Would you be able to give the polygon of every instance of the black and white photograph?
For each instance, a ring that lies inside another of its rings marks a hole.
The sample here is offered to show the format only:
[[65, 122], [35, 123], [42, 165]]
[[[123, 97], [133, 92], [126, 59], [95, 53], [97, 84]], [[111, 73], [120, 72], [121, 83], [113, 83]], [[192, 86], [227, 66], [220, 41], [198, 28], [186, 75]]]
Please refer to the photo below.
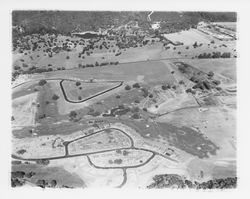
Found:
[[55, 7], [51, 9], [40, 7], [14, 7], [9, 11], [10, 65], [5, 65], [10, 71], [10, 130], [2, 132], [10, 134], [4, 145], [10, 144], [8, 185], [11, 190], [66, 190], [107, 189], [124, 190], [128, 189], [153, 190], [187, 190], [199, 192], [214, 191], [232, 191], [239, 188], [238, 148], [238, 135], [244, 133], [238, 130], [238, 122], [241, 118], [237, 116], [238, 106], [238, 68], [243, 67], [239, 62], [239, 23], [241, 16], [237, 9], [199, 9], [167, 9], [167, 3], [159, 10], [148, 7], [136, 10], [132, 9], [96, 9], [84, 7], [76, 9]]

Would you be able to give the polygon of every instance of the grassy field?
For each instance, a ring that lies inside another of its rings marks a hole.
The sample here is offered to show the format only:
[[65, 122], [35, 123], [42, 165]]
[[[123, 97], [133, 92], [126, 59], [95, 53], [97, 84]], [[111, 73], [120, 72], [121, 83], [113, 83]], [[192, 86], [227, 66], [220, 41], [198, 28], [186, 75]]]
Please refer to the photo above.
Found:
[[69, 100], [76, 101], [80, 101], [99, 93], [109, 89], [117, 85], [114, 83], [81, 83], [81, 84], [77, 86], [75, 81], [66, 81], [68, 80], [62, 82], [62, 84], [65, 90], [67, 96]]
[[235, 82], [236, 82], [237, 73], [235, 72], [237, 71], [236, 66], [236, 59], [232, 58], [233, 59], [205, 59], [193, 60], [187, 59], [181, 60], [184, 61], [186, 63], [191, 65], [207, 73], [210, 71], [212, 71], [216, 74], [222, 75], [223, 76], [227, 78], [229, 78]]
[[14, 117], [14, 121], [12, 123], [13, 126], [31, 126], [35, 125], [36, 121], [35, 119], [36, 117], [37, 111], [38, 111], [36, 106], [37, 94], [38, 93], [32, 93], [34, 94], [29, 94], [21, 97], [15, 98], [12, 103], [12, 116]]

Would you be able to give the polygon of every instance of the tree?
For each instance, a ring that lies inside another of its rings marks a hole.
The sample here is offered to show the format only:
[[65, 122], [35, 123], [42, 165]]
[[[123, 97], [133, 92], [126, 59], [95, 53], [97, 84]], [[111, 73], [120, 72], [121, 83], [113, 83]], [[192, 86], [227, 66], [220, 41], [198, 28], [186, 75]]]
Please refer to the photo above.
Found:
[[48, 165], [50, 161], [47, 159], [39, 159], [35, 161], [37, 162], [35, 163], [42, 165]]
[[17, 66], [14, 66], [15, 71], [16, 70], [19, 70], [21, 67], [16, 65]]
[[66, 59], [70, 59], [70, 57], [68, 56], [66, 56]]
[[221, 82], [218, 80], [213, 80], [213, 82], [215, 85], [219, 85]]
[[36, 185], [42, 188], [45, 188], [46, 182], [46, 181], [42, 179], [38, 179], [36, 183]]
[[186, 89], [186, 93], [189, 93], [190, 91], [190, 94], [192, 90], [193, 89], [190, 88]]
[[140, 103], [140, 102], [137, 98], [134, 102], [138, 104]]
[[27, 152], [25, 149], [21, 149], [17, 151], [17, 154], [21, 154], [21, 155]]
[[59, 96], [55, 94], [52, 96], [53, 101], [54, 100], [58, 100], [59, 98]]
[[167, 86], [166, 85], [162, 85], [161, 89], [162, 87], [162, 90], [167, 90]]
[[38, 84], [40, 86], [42, 86], [46, 84], [47, 82], [47, 81], [43, 79], [44, 80], [40, 80]]
[[209, 77], [213, 77], [214, 75], [215, 74], [211, 71], [209, 71], [208, 74]]
[[221, 56], [221, 58], [230, 58], [231, 57], [231, 53], [229, 52], [224, 52]]
[[179, 84], [184, 84], [184, 82], [185, 81], [181, 80], [180, 79]]
[[134, 85], [133, 83], [133, 88], [140, 88], [140, 87], [139, 83], [135, 83]]
[[81, 84], [81, 82], [77, 81], [76, 84], [76, 86], [80, 86]]
[[198, 45], [196, 41], [193, 45], [194, 48], [198, 47]]
[[51, 180], [50, 183], [50, 187], [56, 187], [57, 183], [57, 181], [55, 180]]
[[125, 88], [125, 90], [131, 90], [131, 87], [128, 85], [126, 85]]
[[69, 117], [72, 118], [76, 118], [77, 114], [76, 111], [72, 111], [69, 113]]

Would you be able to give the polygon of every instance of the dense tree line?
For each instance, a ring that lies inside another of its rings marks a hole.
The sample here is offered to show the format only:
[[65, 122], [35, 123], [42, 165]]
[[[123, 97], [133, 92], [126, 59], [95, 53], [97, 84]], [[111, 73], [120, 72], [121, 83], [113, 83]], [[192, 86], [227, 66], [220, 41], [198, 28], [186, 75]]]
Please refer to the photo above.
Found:
[[167, 174], [163, 175], [157, 175], [152, 179], [155, 181], [146, 188], [184, 188], [203, 189], [221, 189], [236, 188], [237, 184], [237, 177], [232, 177], [217, 179], [215, 179], [200, 183], [195, 181], [195, 182], [185, 179], [182, 177], [176, 174]]
[[231, 53], [229, 52], [223, 52], [225, 53], [217, 52], [213, 52], [212, 54], [210, 53], [203, 53], [198, 55], [198, 58], [201, 59], [216, 58], [229, 58], [231, 57]]

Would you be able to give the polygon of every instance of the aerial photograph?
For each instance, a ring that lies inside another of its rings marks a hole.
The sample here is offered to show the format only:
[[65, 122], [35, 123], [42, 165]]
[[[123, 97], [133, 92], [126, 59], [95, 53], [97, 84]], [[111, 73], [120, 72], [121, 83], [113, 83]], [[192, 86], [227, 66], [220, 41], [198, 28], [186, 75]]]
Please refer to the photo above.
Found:
[[11, 171], [9, 183], [11, 187], [22, 189], [27, 188], [49, 189], [54, 188], [125, 188], [148, 189], [188, 189], [192, 190], [217, 189], [237, 189], [237, 161], [236, 104], [237, 88], [236, 77], [237, 51], [236, 44], [238, 39], [237, 28], [237, 12], [173, 11], [109, 11], [13, 10], [11, 26], [12, 41], [11, 48], [12, 52], [11, 99], [12, 108], [11, 117]]

